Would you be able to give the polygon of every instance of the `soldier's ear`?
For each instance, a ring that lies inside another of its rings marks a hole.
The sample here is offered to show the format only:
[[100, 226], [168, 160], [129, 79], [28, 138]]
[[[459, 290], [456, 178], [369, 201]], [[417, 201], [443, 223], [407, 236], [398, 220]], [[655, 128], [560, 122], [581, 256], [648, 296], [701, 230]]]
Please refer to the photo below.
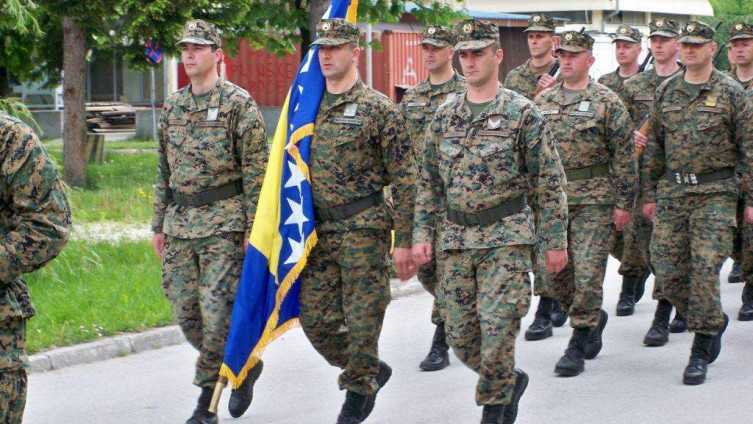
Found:
[[222, 63], [224, 59], [224, 53], [221, 48], [217, 48], [213, 53], [214, 53], [214, 57], [215, 63]]

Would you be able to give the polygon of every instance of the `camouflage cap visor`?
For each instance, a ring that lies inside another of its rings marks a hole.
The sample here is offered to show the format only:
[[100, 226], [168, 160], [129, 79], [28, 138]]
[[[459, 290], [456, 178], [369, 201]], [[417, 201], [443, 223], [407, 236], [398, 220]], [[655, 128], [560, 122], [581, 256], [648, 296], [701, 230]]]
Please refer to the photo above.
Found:
[[480, 40], [467, 40], [458, 42], [453, 49], [457, 51], [464, 50], [479, 50], [489, 46], [493, 44], [493, 43], [498, 40], [494, 39], [484, 39]]
[[556, 29], [541, 25], [534, 25], [524, 30], [523, 32], [555, 32], [555, 30]]
[[710, 42], [714, 40], [699, 36], [687, 35], [679, 38], [678, 42], [682, 43], [693, 44], [705, 44]]
[[674, 38], [676, 37], [680, 34], [665, 30], [657, 30], [655, 31], [654, 31], [649, 34], [649, 38], [655, 36], [659, 36], [669, 38]]
[[175, 46], [180, 47], [184, 44], [191, 43], [189, 44], [202, 45], [212, 45], [216, 44], [216, 43], [210, 40], [204, 39], [187, 37], [182, 39], [175, 44]]
[[425, 38], [421, 40], [420, 44], [423, 45], [425, 44], [430, 45], [437, 47], [444, 47], [452, 45], [445, 40], [441, 40], [432, 38]]
[[335, 46], [351, 43], [356, 41], [347, 38], [325, 37], [321, 37], [310, 44], [314, 45]]

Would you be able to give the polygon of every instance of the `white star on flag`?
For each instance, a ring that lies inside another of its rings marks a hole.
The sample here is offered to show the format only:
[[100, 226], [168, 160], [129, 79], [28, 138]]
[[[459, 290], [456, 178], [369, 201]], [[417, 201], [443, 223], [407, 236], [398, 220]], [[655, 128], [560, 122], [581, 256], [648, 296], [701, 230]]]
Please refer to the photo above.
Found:
[[291, 248], [291, 254], [286, 260], [284, 264], [292, 264], [297, 263], [299, 259], [303, 256], [304, 246], [303, 242], [299, 242], [292, 238], [288, 238], [288, 242]]
[[297, 187], [301, 192], [301, 183], [307, 180], [306, 179], [299, 169], [295, 163], [291, 161], [287, 161], [287, 162], [291, 175], [287, 182], [285, 183], [284, 188]]
[[296, 225], [299, 227], [299, 231], [302, 235], [302, 227], [303, 223], [310, 221], [305, 215], [303, 211], [303, 205], [296, 202], [288, 198], [287, 200], [292, 211], [291, 214], [285, 222], [284, 225]]

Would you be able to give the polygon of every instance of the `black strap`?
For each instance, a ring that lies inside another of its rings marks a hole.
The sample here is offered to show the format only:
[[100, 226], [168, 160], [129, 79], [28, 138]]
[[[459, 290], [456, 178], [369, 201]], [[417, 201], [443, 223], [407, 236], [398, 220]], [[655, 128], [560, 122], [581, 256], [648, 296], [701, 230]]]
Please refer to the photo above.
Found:
[[609, 165], [605, 164], [599, 164], [582, 168], [565, 170], [566, 177], [568, 181], [572, 181], [589, 179], [598, 177], [603, 176], [609, 175]]
[[190, 195], [177, 193], [171, 190], [167, 190], [167, 197], [174, 203], [186, 207], [197, 207], [206, 205], [221, 200], [231, 198], [243, 193], [243, 181], [239, 179], [225, 184], [221, 186]]
[[527, 195], [523, 194], [509, 201], [475, 214], [468, 214], [456, 211], [448, 208], [447, 212], [447, 216], [450, 221], [456, 224], [466, 226], [487, 226], [495, 223], [509, 216], [522, 212], [527, 207], [526, 196]]
[[665, 178], [669, 181], [676, 184], [692, 186], [732, 178], [735, 174], [734, 168], [725, 168], [712, 172], [703, 174], [687, 173], [673, 172], [669, 171], [665, 174]]
[[381, 204], [384, 198], [381, 190], [362, 198], [356, 200], [352, 202], [330, 208], [319, 208], [315, 209], [315, 218], [319, 221], [337, 221], [342, 220], [377, 205]]

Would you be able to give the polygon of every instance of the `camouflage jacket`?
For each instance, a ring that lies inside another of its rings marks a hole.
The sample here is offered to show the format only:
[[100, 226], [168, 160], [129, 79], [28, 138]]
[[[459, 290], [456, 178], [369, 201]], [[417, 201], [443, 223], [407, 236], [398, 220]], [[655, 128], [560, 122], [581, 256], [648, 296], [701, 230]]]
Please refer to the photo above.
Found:
[[[530, 63], [532, 59], [529, 58], [526, 62], [512, 69], [506, 76], [503, 85], [506, 88], [514, 91], [522, 95], [532, 101], [540, 76], [536, 76], [530, 67]], [[558, 81], [561, 81], [561, 77], [558, 75]], [[552, 66], [557, 63], [556, 59]]]
[[[426, 133], [424, 152], [420, 167], [419, 193], [417, 197], [413, 242], [432, 242], [437, 227], [439, 247], [443, 250], [485, 248], [510, 245], [539, 243], [542, 250], [567, 248], [567, 208], [564, 173], [547, 123], [533, 103], [513, 91], [500, 87], [496, 97], [475, 119], [463, 95], [440, 106]], [[534, 215], [530, 207], [489, 226], [466, 226], [455, 224], [439, 211], [449, 208], [462, 213], [477, 213], [499, 205], [524, 194], [531, 194], [527, 202], [538, 209], [538, 225], [534, 226]]]
[[[26, 284], [22, 275], [40, 268], [58, 255], [66, 243], [71, 229], [71, 213], [63, 186], [58, 177], [57, 169], [45, 152], [33, 131], [25, 123], [0, 112], [0, 138], [3, 142], [0, 151], [0, 226], [2, 237], [0, 243], [0, 321], [12, 317], [29, 317], [35, 314]], [[7, 365], [0, 351], [0, 371]]]
[[340, 221], [326, 221], [317, 223], [317, 232], [338, 231], [361, 228], [395, 229], [395, 247], [410, 247], [415, 193], [416, 166], [404, 119], [398, 108], [389, 98], [359, 81], [329, 106], [323, 98], [316, 120], [315, 132], [311, 145], [310, 163], [314, 208], [330, 208], [346, 204], [380, 191], [388, 185], [392, 186], [394, 206], [392, 212], [386, 203], [366, 210]]
[[[159, 159], [152, 226], [153, 232], [162, 232], [178, 238], [201, 238], [224, 232], [248, 232], [251, 228], [264, 175], [268, 151], [265, 125], [257, 105], [245, 90], [221, 78], [216, 87], [209, 92], [205, 109], [197, 106], [192, 94], [190, 85], [169, 96], [165, 103], [158, 125], [159, 149]], [[190, 196], [237, 180], [242, 180], [244, 194], [197, 207], [181, 206], [171, 202], [167, 190]]]
[[649, 115], [650, 108], [655, 98], [655, 92], [660, 83], [661, 79], [656, 73], [654, 68], [648, 70], [633, 76], [625, 81], [624, 88], [620, 96], [632, 120], [634, 129], [638, 126], [643, 119]]
[[405, 119], [412, 143], [416, 161], [419, 161], [422, 154], [424, 137], [427, 126], [431, 121], [439, 105], [460, 95], [466, 91], [466, 81], [464, 77], [457, 73], [455, 73], [450, 81], [445, 85], [439, 91], [433, 92], [428, 79], [409, 89], [405, 94], [399, 106]]
[[591, 80], [584, 91], [568, 102], [563, 93], [563, 82], [544, 91], [536, 98], [535, 103], [550, 122], [559, 155], [566, 170], [573, 170], [598, 165], [609, 165], [611, 175], [567, 182], [567, 196], [569, 205], [596, 204], [614, 205], [619, 209], [631, 211], [634, 205], [637, 176], [635, 152], [632, 136], [632, 127], [626, 110], [616, 94], [602, 85]]
[[725, 74], [732, 78], [734, 80], [742, 86], [747, 90], [749, 90], [753, 89], [753, 81], [741, 81], [735, 69], [733, 68], [726, 72]]
[[[699, 95], [692, 98], [683, 85], [684, 73], [679, 73], [662, 83], [656, 91], [656, 99], [650, 111], [650, 125], [642, 172], [643, 192], [642, 203], [656, 202], [658, 198], [673, 198], [687, 195], [726, 192], [738, 195], [740, 182], [735, 177], [697, 185], [682, 185], [670, 182], [665, 177], [666, 173], [686, 173], [703, 174], [738, 166], [745, 148], [744, 143], [746, 119], [751, 119], [742, 112], [745, 105], [742, 87], [720, 71], [714, 70], [709, 80], [703, 84]], [[746, 152], [749, 158], [753, 152]]]
[[597, 82], [605, 86], [621, 97], [624, 90], [624, 85], [626, 80], [631, 77], [625, 78], [618, 75], [619, 69], [618, 67], [615, 71], [602, 75]]

